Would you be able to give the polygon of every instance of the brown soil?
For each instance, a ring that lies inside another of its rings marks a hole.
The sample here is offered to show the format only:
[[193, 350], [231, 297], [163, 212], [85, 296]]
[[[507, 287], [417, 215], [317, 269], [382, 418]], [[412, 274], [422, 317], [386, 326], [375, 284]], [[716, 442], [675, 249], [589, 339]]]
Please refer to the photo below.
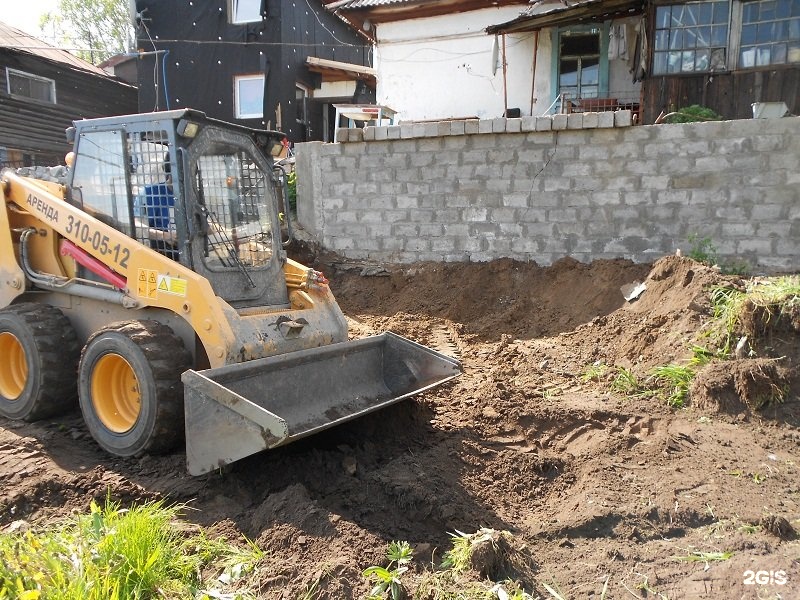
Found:
[[[381, 268], [347, 263], [332, 257], [305, 256], [332, 278], [331, 287], [349, 319], [353, 338], [388, 329], [458, 357], [464, 364], [464, 375], [424, 395], [292, 445], [245, 459], [222, 472], [193, 479], [184, 472], [183, 454], [122, 460], [104, 455], [89, 436], [78, 414], [32, 424], [0, 420], [0, 528], [21, 520], [44, 524], [110, 494], [124, 503], [163, 497], [192, 504], [186, 518], [234, 541], [245, 535], [269, 553], [253, 580], [261, 598], [301, 598], [317, 582], [312, 599], [362, 598], [371, 587], [360, 574], [368, 565], [383, 564], [387, 542], [404, 539], [417, 549], [413, 569], [404, 576], [410, 589], [441, 559], [454, 531], [472, 533], [483, 527], [512, 533], [502, 537], [524, 561], [512, 574], [535, 596], [551, 598], [546, 584], [568, 598], [800, 598], [800, 544], [793, 532], [800, 524], [799, 340], [797, 323], [764, 323], [752, 329], [759, 358], [710, 363], [693, 382], [687, 409], [673, 409], [653, 396], [625, 397], [612, 391], [613, 369], [602, 372], [600, 365], [625, 367], [643, 380], [654, 366], [685, 362], [700, 330], [710, 321], [709, 288], [726, 280], [717, 272], [685, 258], [667, 257], [650, 266], [619, 260], [583, 264], [565, 259], [548, 268], [506, 260], [482, 264], [427, 264]], [[487, 555], [473, 572], [498, 577], [509, 557]], [[639, 279], [648, 288], [637, 300], [625, 302], [619, 287]], [[746, 571], [784, 571], [789, 582], [781, 585], [746, 575]], [[733, 552], [726, 561], [696, 560], [701, 552]]]

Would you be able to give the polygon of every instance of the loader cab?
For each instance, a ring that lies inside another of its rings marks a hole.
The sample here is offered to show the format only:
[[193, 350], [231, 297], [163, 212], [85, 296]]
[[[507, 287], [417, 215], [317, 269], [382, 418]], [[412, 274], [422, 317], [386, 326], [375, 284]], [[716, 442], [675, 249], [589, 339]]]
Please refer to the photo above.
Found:
[[271, 158], [267, 152], [273, 141], [283, 136], [277, 132], [256, 131], [211, 119], [196, 111], [182, 110], [79, 121], [75, 123], [75, 158], [69, 190], [72, 201], [88, 212], [154, 250], [188, 267], [208, 279], [215, 293], [236, 308], [255, 306], [289, 307], [288, 296], [282, 269], [286, 254], [281, 246], [277, 191]]

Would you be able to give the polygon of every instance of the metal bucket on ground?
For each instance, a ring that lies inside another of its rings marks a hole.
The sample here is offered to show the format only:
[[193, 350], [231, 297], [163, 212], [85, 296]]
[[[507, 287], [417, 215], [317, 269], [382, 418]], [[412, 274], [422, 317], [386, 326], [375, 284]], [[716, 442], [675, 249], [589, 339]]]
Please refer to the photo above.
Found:
[[187, 469], [191, 475], [199, 475], [263, 450], [277, 447], [378, 410], [452, 379], [463, 372], [459, 361], [392, 333], [387, 332], [376, 336], [200, 371], [187, 370], [182, 376], [185, 399]]

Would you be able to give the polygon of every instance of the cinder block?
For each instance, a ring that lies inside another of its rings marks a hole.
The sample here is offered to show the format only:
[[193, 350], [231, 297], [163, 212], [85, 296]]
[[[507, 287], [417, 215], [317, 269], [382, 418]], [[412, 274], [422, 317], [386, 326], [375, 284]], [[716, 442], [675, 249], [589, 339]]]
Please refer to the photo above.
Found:
[[447, 121], [444, 121], [436, 123], [437, 127], [437, 136], [446, 136], [451, 134], [451, 123]]
[[415, 125], [412, 123], [408, 123], [400, 125], [400, 139], [410, 139], [414, 137], [414, 129]]
[[624, 110], [619, 110], [614, 112], [614, 127], [628, 127], [632, 125], [632, 111], [628, 109]]
[[369, 126], [363, 129], [363, 141], [374, 141], [376, 137], [376, 127], [371, 127]]
[[614, 117], [614, 113], [609, 111], [598, 113], [598, 128], [607, 128], [614, 127], [615, 120]]
[[440, 122], [432, 122], [430, 123], [424, 123], [422, 128], [423, 132], [421, 137], [436, 137], [440, 135], [439, 130]]
[[359, 142], [363, 141], [363, 129], [359, 128], [352, 128], [347, 130], [348, 134], [347, 142]]
[[502, 117], [492, 119], [492, 133], [504, 133], [506, 130], [506, 121], [508, 120]]
[[479, 133], [479, 125], [480, 121], [475, 119], [471, 119], [464, 122], [464, 129], [465, 129], [464, 133], [467, 135], [473, 135]]
[[536, 121], [537, 117], [533, 116], [525, 116], [527, 117], [522, 117], [521, 122], [521, 132], [530, 132], [536, 130]]
[[375, 127], [375, 138], [373, 138], [377, 141], [382, 141], [388, 139], [388, 127]]
[[567, 129], [582, 129], [583, 125], [583, 113], [573, 113], [568, 115], [567, 116]]
[[493, 121], [490, 119], [482, 119], [478, 121], [478, 133], [492, 133]]
[[511, 133], [517, 133], [521, 131], [521, 127], [522, 119], [520, 118], [510, 118], [506, 120], [506, 132]]
[[450, 135], [464, 135], [466, 132], [466, 121], [462, 120], [457, 120], [459, 121], [454, 121], [450, 122]]
[[583, 128], [587, 129], [598, 128], [598, 113], [594, 112], [587, 112], [583, 114]]
[[414, 123], [413, 128], [413, 137], [425, 137], [426, 133], [426, 126], [431, 124], [421, 123]]
[[343, 143], [348, 141], [348, 129], [344, 128], [337, 128], [336, 131], [336, 142]]
[[536, 117], [535, 126], [535, 131], [549, 131], [553, 129], [553, 116], [539, 116], [541, 117]]
[[568, 115], [564, 114], [557, 114], [552, 116], [552, 130], [563, 130], [567, 129], [568, 119]]
[[401, 139], [401, 134], [402, 126], [390, 126], [385, 129], [387, 129], [387, 139], [394, 140]]

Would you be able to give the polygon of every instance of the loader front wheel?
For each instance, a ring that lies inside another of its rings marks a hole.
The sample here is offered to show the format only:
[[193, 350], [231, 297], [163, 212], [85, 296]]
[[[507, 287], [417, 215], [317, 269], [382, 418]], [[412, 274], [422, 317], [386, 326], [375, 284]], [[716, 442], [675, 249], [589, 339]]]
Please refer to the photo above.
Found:
[[79, 354], [79, 345], [72, 325], [59, 309], [45, 304], [23, 303], [0, 310], [0, 415], [8, 418], [32, 421], [56, 415], [65, 411], [74, 405], [76, 394], [75, 375]]
[[156, 321], [146, 320], [112, 324], [96, 332], [89, 340], [83, 350], [79, 367], [79, 400], [84, 419], [92, 436], [106, 451], [118, 456], [132, 456], [143, 452], [158, 453], [167, 451], [183, 439], [183, 393], [180, 374], [191, 366], [191, 356], [181, 341], [168, 326]]

